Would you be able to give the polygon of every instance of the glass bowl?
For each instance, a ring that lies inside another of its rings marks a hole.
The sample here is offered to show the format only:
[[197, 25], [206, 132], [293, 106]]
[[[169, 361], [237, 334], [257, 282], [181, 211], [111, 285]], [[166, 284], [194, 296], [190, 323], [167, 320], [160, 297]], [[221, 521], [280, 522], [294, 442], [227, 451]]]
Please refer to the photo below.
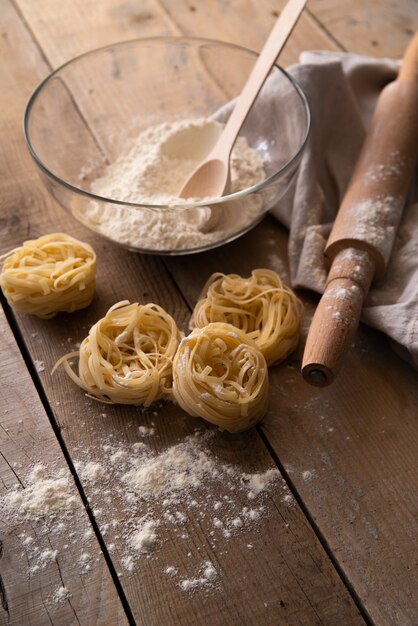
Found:
[[[159, 194], [145, 198], [136, 189], [146, 178], [154, 184], [168, 182], [181, 188], [177, 170], [172, 169], [173, 158], [182, 150], [197, 163], [202, 159], [227, 118], [255, 62], [256, 53], [228, 43], [187, 37], [158, 37], [117, 43], [80, 55], [53, 72], [36, 88], [28, 103], [24, 117], [24, 131], [26, 143], [48, 189], [61, 205], [82, 223], [113, 242], [139, 252], [176, 255], [206, 250], [233, 240], [255, 226], [285, 193], [294, 178], [306, 144], [310, 126], [310, 113], [306, 97], [297, 82], [280, 67], [274, 66], [240, 132], [255, 159], [262, 164], [262, 176], [252, 177], [252, 161], [246, 164], [247, 177], [238, 177], [231, 193], [222, 197], [183, 203], [177, 200], [177, 192], [172, 190], [163, 203]], [[160, 162], [144, 174], [148, 153], [130, 162], [130, 167], [140, 167], [126, 176], [126, 155], [133, 146], [149, 146], [139, 135], [151, 127], [161, 125], [163, 129], [178, 128], [194, 133], [186, 148], [179, 139], [165, 141], [156, 149], [174, 152], [166, 163]], [[122, 171], [118, 193], [109, 183], [109, 176], [114, 181]], [[235, 161], [238, 168], [245, 165], [239, 154]], [[193, 125], [190, 120], [213, 120]]]

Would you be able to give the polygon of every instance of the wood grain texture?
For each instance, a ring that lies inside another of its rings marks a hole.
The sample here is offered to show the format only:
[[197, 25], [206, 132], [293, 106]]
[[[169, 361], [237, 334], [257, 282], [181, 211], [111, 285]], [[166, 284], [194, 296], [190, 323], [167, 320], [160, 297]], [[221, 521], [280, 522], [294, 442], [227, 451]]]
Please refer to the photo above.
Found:
[[[413, 624], [418, 614], [418, 606], [414, 597], [415, 580], [411, 573], [416, 566], [416, 555], [411, 549], [411, 537], [417, 530], [416, 512], [418, 504], [416, 482], [418, 466], [416, 452], [418, 443], [416, 373], [396, 356], [382, 335], [360, 326], [360, 330], [348, 353], [337, 380], [328, 389], [316, 390], [302, 380], [300, 373], [302, 350], [290, 357], [286, 364], [270, 369], [272, 407], [261, 428], [314, 522], [373, 621], [378, 624]], [[192, 268], [182, 259], [170, 259], [168, 263], [174, 276], [192, 304], [198, 298], [200, 281], [195, 277], [202, 275], [206, 278], [214, 271], [249, 273], [252, 268], [267, 266], [286, 276], [284, 231], [270, 218], [250, 233], [221, 250], [198, 256]], [[304, 324], [306, 333], [312, 315], [314, 298], [305, 298], [306, 314]]]
[[[16, 517], [15, 512], [2, 510], [0, 525], [0, 623], [19, 626], [29, 623], [38, 626], [45, 624], [62, 625], [76, 623], [87, 626], [99, 625], [128, 624], [127, 620], [103, 556], [59, 445], [4, 315], [0, 309], [0, 334], [2, 349], [2, 366], [0, 372], [0, 497], [17, 490], [30, 486], [27, 478], [34, 466], [40, 463], [46, 467], [50, 476], [55, 478], [61, 471], [69, 483], [69, 493], [77, 499], [67, 515], [58, 512], [53, 520], [49, 514], [37, 520]], [[68, 590], [68, 599], [57, 601], [54, 594], [62, 587]], [[88, 555], [83, 563], [82, 554]]]
[[[413, 623], [417, 620], [418, 608], [413, 599], [414, 578], [409, 574], [417, 564], [410, 549], [412, 532], [416, 532], [417, 524], [413, 517], [416, 510], [416, 454], [418, 431], [415, 418], [417, 405], [415, 372], [398, 359], [388, 347], [385, 338], [361, 327], [337, 384], [325, 392], [314, 392], [301, 382], [297, 369], [300, 360], [296, 354], [294, 365], [276, 369], [273, 376], [276, 391], [275, 410], [262, 426], [278, 457], [288, 470], [290, 479], [298, 471], [297, 490], [316, 524], [372, 618], [379, 624]], [[354, 52], [375, 54], [374, 44], [369, 48], [365, 28], [374, 28], [380, 33], [390, 32], [387, 37], [379, 36], [380, 56], [400, 56], [417, 25], [414, 4], [379, 2], [355, 7], [334, 4], [312, 0], [307, 8], [336, 35], [331, 39], [336, 45]], [[240, 240], [211, 253], [200, 255], [192, 267], [183, 259], [169, 259], [168, 265], [191, 306], [199, 295], [198, 275], [206, 278], [214, 271], [250, 273], [253, 267], [268, 266], [285, 274], [285, 235], [279, 226], [266, 221]], [[283, 448], [281, 419], [287, 428], [288, 447]], [[351, 423], [362, 424], [361, 433], [352, 439]], [[323, 461], [311, 469], [307, 463], [316, 453]], [[399, 28], [399, 14], [408, 16], [410, 27], [403, 18]], [[309, 37], [304, 46], [312, 48]], [[290, 393], [293, 399], [290, 406], [287, 399]], [[336, 459], [343, 467], [335, 468]], [[362, 21], [367, 12], [368, 22]], [[318, 504], [324, 498], [326, 505]]]
[[364, 3], [345, 0], [336, 3], [331, 0], [309, 0], [309, 11], [326, 33], [344, 49], [350, 52], [378, 57], [401, 58], [412, 36], [418, 28], [418, 9], [416, 1], [406, 2], [402, 0], [372, 0]]
[[[230, 2], [188, 2], [184, 0], [141, 0], [141, 4], [133, 0], [127, 0], [119, 4], [111, 0], [103, 0], [99, 5], [93, 0], [74, 0], [57, 12], [55, 0], [44, 0], [42, 4], [32, 3], [28, 0], [18, 0], [17, 5], [35, 32], [43, 31], [42, 49], [55, 68], [77, 55], [105, 44], [141, 37], [172, 35], [185, 35], [210, 38], [235, 43], [259, 52], [285, 1], [263, 0], [257, 3], [241, 0]], [[313, 49], [336, 49], [335, 45], [307, 11], [301, 18], [280, 57], [280, 63], [285, 66], [296, 61], [300, 52], [307, 49], [307, 40]], [[87, 27], [94, 21], [94, 28]], [[72, 23], [71, 30], [67, 25]]]
[[[418, 504], [416, 487], [418, 431], [416, 420], [418, 401], [416, 390], [416, 372], [398, 360], [381, 336], [362, 327], [335, 384], [320, 393], [311, 393], [297, 383], [294, 371], [290, 369], [274, 372], [272, 379], [276, 401], [280, 403], [280, 411], [267, 417], [263, 428], [321, 532], [373, 620], [376, 624], [412, 624], [416, 622], [418, 611], [414, 577], [411, 573], [416, 567], [416, 554], [411, 548], [417, 528], [416, 512]], [[277, 429], [279, 415], [281, 425]]]
[[[26, 39], [19, 50], [7, 49], [7, 57], [23, 81], [11, 85], [15, 104], [13, 110], [9, 107], [3, 145], [14, 144], [16, 157], [3, 158], [13, 175], [8, 186], [9, 194], [4, 204], [4, 249], [14, 246], [29, 235], [34, 236], [58, 227], [90, 242], [97, 251], [99, 268], [97, 293], [92, 306], [73, 315], [63, 315], [46, 322], [18, 315], [17, 322], [33, 359], [44, 362], [46, 369], [38, 374], [73, 461], [82, 465], [92, 459], [107, 471], [96, 481], [80, 478], [135, 617], [142, 624], [251, 624], [259, 620], [266, 624], [333, 624], [339, 617], [347, 624], [364, 623], [362, 618], [299, 507], [282, 499], [287, 488], [281, 478], [272, 495], [263, 501], [264, 513], [258, 524], [244, 529], [236, 539], [227, 540], [222, 534], [213, 542], [213, 514], [208, 511], [206, 521], [197, 509], [188, 511], [184, 540], [173, 525], [161, 525], [158, 550], [153, 557], [139, 559], [132, 572], [124, 564], [128, 537], [137, 523], [109, 466], [109, 449], [142, 443], [139, 427], [154, 424], [158, 434], [146, 441], [154, 452], [161, 452], [191, 433], [198, 424], [172, 405], [157, 406], [152, 412], [123, 407], [105, 407], [85, 397], [61, 371], [51, 377], [50, 368], [59, 356], [76, 346], [92, 323], [104, 314], [108, 306], [121, 299], [158, 302], [174, 316], [181, 327], [185, 328], [190, 313], [161, 259], [135, 255], [114, 247], [92, 235], [69, 218], [47, 195], [34, 176], [18, 132], [20, 117], [19, 107], [23, 108], [34, 72], [45, 73], [48, 65], [55, 66], [95, 39], [95, 45], [127, 37], [126, 4], [121, 10], [112, 3], [90, 6], [90, 14], [82, 3], [57, 7], [56, 3], [19, 5], [26, 24], [43, 50], [42, 57], [22, 24], [10, 9], [9, 39]], [[216, 449], [219, 462], [227, 461], [243, 471], [262, 471], [275, 466], [255, 430], [238, 438], [218, 435]], [[183, 593], [163, 571], [167, 566], [175, 564], [186, 578], [196, 577], [205, 558], [216, 564], [220, 588], [210, 593], [198, 590], [192, 595]], [[148, 5], [147, 19], [134, 17], [129, 22], [134, 31], [152, 32], [155, 24], [153, 15], [162, 20], [160, 5]], [[210, 495], [219, 501], [230, 496], [230, 485], [226, 481]], [[249, 504], [246, 493], [236, 495], [237, 507], [241, 510]], [[135, 502], [134, 510], [139, 516], [151, 513], [148, 508]], [[19, 221], [13, 218], [17, 206]], [[18, 206], [22, 198], [26, 199], [24, 206]], [[21, 181], [19, 190], [13, 181]]]
[[[184, 0], [178, 0], [174, 3], [169, 0], [160, 0], [159, 4], [163, 7], [171, 21], [185, 35], [196, 35], [231, 42], [254, 50], [260, 51], [281, 10], [285, 6], [285, 1], [265, 0], [258, 2], [249, 2], [245, 0], [236, 0], [232, 2], [205, 2], [201, 1], [190, 3]], [[279, 58], [279, 64], [285, 67], [297, 61], [299, 54], [308, 47], [307, 41], [310, 48], [319, 49], [334, 50], [336, 46], [311, 17], [307, 9], [301, 17]]]
[[[17, 5], [40, 47], [40, 51], [15, 14], [9, 20], [3, 79], [13, 95], [13, 109], [3, 100], [6, 121], [0, 162], [10, 176], [4, 186], [2, 205], [4, 250], [17, 244], [28, 235], [40, 234], [56, 224], [95, 245], [99, 260], [98, 293], [90, 309], [47, 322], [21, 317], [17, 320], [33, 359], [43, 360], [47, 367], [40, 377], [73, 460], [107, 462], [104, 445], [131, 446], [141, 441], [137, 428], [155, 423], [158, 435], [146, 441], [153, 450], [161, 452], [193, 431], [196, 423], [170, 404], [156, 408], [156, 414], [119, 407], [104, 408], [87, 399], [60, 373], [52, 379], [47, 371], [58, 356], [72, 348], [85, 336], [88, 328], [114, 302], [123, 297], [162, 304], [185, 329], [189, 314], [183, 298], [192, 306], [206, 277], [213, 271], [248, 273], [255, 266], [265, 266], [286, 273], [286, 234], [271, 217], [240, 240], [212, 253], [168, 261], [130, 254], [96, 238], [66, 216], [39, 186], [19, 135], [20, 109], [39, 76], [78, 53], [113, 41], [151, 34], [185, 33], [227, 39], [259, 50], [283, 3], [267, 2], [155, 2], [71, 1], [58, 6], [56, 2], [20, 0]], [[414, 487], [416, 433], [414, 419], [413, 373], [384, 346], [381, 337], [363, 329], [349, 360], [350, 385], [333, 388], [327, 396], [302, 384], [294, 361], [272, 371], [272, 407], [262, 428], [298, 498], [368, 614], [381, 624], [412, 623], [417, 613], [411, 595], [412, 540], [414, 524], [410, 494]], [[180, 541], [176, 528], [161, 528], [161, 546], [154, 558], [140, 560], [134, 573], [124, 571], [122, 561], [128, 532], [128, 513], [118, 506], [118, 499], [111, 480], [107, 475], [95, 484], [83, 483], [91, 503], [138, 624], [357, 624], [363, 621], [299, 507], [283, 503], [283, 481], [265, 502], [266, 513], [257, 529], [248, 529], [231, 542], [221, 536], [215, 548], [211, 544], [212, 520], [202, 521], [195, 511], [188, 512], [187, 539]], [[263, 470], [274, 466], [255, 431], [235, 438], [219, 435], [216, 448], [219, 458], [250, 470]], [[183, 594], [163, 572], [166, 565], [178, 565], [186, 577], [196, 575], [197, 565], [207, 558], [215, 563], [223, 584], [220, 592]], [[283, 63], [293, 62], [304, 48], [341, 48], [309, 14], [299, 24]], [[396, 383], [394, 387], [383, 378], [388, 367]], [[217, 487], [216, 498], [228, 495], [228, 486]], [[172, 276], [181, 288], [181, 294], [175, 290]]]

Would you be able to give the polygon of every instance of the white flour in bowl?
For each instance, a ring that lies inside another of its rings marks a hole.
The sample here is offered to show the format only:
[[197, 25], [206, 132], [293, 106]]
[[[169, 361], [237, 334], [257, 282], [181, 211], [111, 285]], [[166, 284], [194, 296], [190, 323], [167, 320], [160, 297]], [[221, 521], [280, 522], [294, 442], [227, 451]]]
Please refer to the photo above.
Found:
[[[102, 177], [92, 181], [91, 191], [100, 196], [134, 203], [171, 206], [179, 203], [178, 194], [184, 182], [203, 158], [202, 147], [210, 136], [213, 140], [219, 133], [222, 126], [217, 122], [202, 118], [181, 120], [148, 128], [129, 144], [114, 163], [108, 166]], [[114, 205], [92, 204], [87, 210], [73, 209], [75, 216], [94, 230], [122, 244], [143, 250], [170, 251], [199, 248], [223, 241], [249, 227], [259, 219], [262, 202], [259, 195], [252, 194], [241, 199], [229, 202], [213, 210], [207, 207], [183, 209], [165, 208], [158, 210], [136, 210]], [[250, 146], [244, 137], [238, 137], [231, 158], [231, 191], [235, 192], [252, 186], [265, 178], [262, 155]]]

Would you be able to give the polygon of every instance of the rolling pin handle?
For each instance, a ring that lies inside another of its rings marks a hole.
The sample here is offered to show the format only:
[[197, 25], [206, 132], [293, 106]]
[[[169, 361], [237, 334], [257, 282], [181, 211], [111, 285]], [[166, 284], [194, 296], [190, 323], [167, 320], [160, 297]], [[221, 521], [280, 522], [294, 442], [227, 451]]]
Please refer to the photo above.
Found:
[[302, 375], [307, 382], [315, 386], [323, 387], [332, 383], [341, 365], [343, 356], [352, 340], [358, 325], [364, 300], [367, 294], [374, 275], [375, 267], [373, 256], [366, 250], [350, 248], [338, 252], [332, 264], [324, 293], [318, 305], [312, 320], [305, 347], [302, 365]]
[[323, 387], [327, 386], [332, 383], [333, 377], [332, 372], [325, 368], [320, 364], [311, 364], [304, 367], [302, 371], [304, 379], [311, 384], [318, 387]]
[[413, 81], [411, 82], [416, 83], [418, 79], [418, 30], [411, 40], [408, 46], [404, 55], [399, 74], [398, 78], [402, 80]]
[[380, 95], [364, 142], [325, 248], [325, 257], [332, 262], [326, 287], [312, 320], [306, 343], [302, 364], [302, 374], [309, 383], [319, 386], [330, 384], [338, 371], [344, 354], [351, 342], [359, 322], [362, 307], [374, 275], [378, 281], [384, 274], [390, 256], [412, 177], [418, 158], [418, 31], [406, 51], [397, 79], [386, 86]]

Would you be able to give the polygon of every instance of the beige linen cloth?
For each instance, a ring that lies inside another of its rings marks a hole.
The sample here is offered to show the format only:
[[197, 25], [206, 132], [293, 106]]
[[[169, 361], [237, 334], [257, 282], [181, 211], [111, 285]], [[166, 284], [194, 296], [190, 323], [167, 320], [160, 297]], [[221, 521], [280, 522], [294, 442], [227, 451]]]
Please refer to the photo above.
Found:
[[[395, 78], [399, 62], [387, 59], [377, 59], [349, 54], [321, 52], [306, 52], [301, 55], [299, 64], [289, 68], [288, 72], [299, 82], [308, 98], [312, 115], [312, 127], [308, 145], [292, 188], [271, 212], [290, 230], [289, 251], [292, 286], [311, 289], [319, 293], [323, 291], [327, 274], [323, 262], [323, 252], [330, 229], [346, 189], [379, 93], [386, 84]], [[393, 340], [398, 351], [414, 365], [418, 367], [418, 207], [416, 189], [411, 190], [386, 274], [380, 285], [373, 285], [363, 309], [361, 321], [382, 331]]]

